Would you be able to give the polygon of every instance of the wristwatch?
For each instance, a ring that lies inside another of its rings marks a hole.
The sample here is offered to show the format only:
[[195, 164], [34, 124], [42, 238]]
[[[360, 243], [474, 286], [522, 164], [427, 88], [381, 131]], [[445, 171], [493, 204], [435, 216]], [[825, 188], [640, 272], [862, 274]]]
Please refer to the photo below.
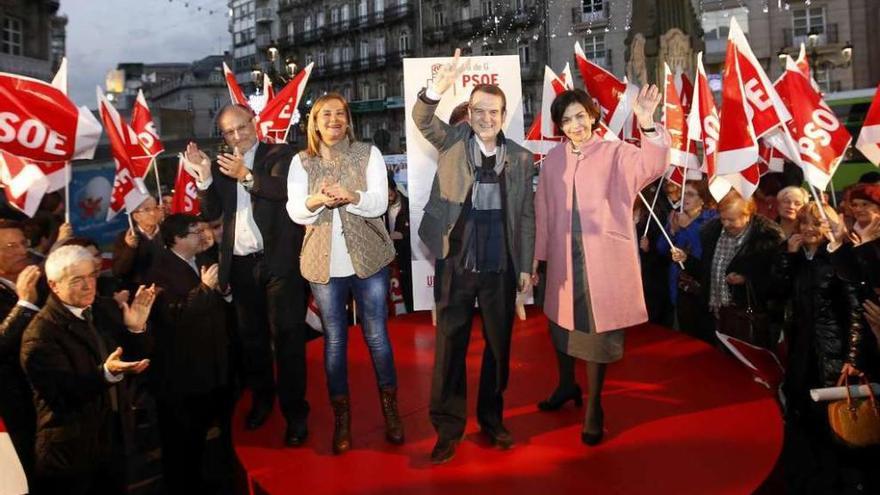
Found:
[[248, 172], [245, 177], [241, 180], [242, 185], [246, 188], [249, 188], [253, 186], [254, 182], [254, 178], [251, 172]]

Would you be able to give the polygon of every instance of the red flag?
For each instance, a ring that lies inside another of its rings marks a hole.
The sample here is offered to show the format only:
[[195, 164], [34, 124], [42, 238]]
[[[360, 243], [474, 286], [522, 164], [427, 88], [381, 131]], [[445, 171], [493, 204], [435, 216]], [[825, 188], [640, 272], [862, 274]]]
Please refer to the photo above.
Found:
[[717, 201], [722, 198], [729, 192], [731, 185], [724, 179], [717, 176], [718, 140], [720, 136], [720, 123], [712, 92], [702, 62], [702, 51], [697, 55], [697, 63], [696, 82], [691, 100], [691, 111], [688, 116], [688, 137], [693, 140], [703, 142], [703, 162], [702, 169], [707, 175], [710, 192]]
[[541, 110], [535, 117], [526, 135], [525, 146], [535, 154], [538, 161], [564, 138], [549, 118], [552, 101], [565, 90], [573, 88], [569, 66], [567, 64], [561, 75], [557, 76], [550, 67], [545, 67], [544, 81], [542, 95]]
[[288, 132], [312, 70], [314, 63], [310, 63], [295, 76], [273, 99], [269, 101], [257, 117], [258, 136], [261, 141], [271, 143], [286, 143]]
[[639, 89], [633, 85], [616, 79], [613, 74], [601, 67], [589, 61], [578, 42], [575, 43], [575, 58], [587, 91], [591, 97], [597, 101], [602, 110], [602, 120], [614, 134], [619, 134], [624, 127], [625, 122], [632, 112], [632, 105], [637, 98]]
[[[761, 164], [762, 162], [762, 174], [769, 172], [783, 172], [784, 168], [784, 155], [763, 139], [759, 139], [758, 148]], [[763, 171], [765, 167], [767, 171]]]
[[789, 128], [792, 136], [797, 142], [800, 160], [803, 166], [806, 180], [821, 190], [824, 190], [842, 159], [851, 141], [851, 136], [832, 111], [823, 101], [820, 94], [813, 89], [791, 58], [787, 57], [787, 70], [777, 83], [777, 88], [781, 97], [790, 111], [792, 116]]
[[742, 171], [758, 161], [757, 140], [752, 122], [748, 114], [745, 98], [737, 61], [736, 47], [735, 43], [728, 43], [722, 88], [722, 109], [719, 117], [720, 129], [718, 144], [718, 153], [716, 165], [716, 173], [720, 175], [734, 174]]
[[224, 62], [223, 65], [224, 74], [229, 92], [231, 102], [234, 104], [239, 104], [249, 108], [248, 101], [238, 84], [236, 80], [235, 75]]
[[7, 152], [0, 150], [0, 182], [4, 187], [4, 194], [10, 204], [30, 217], [34, 215], [44, 195], [62, 188], [67, 184], [67, 162], [37, 162], [19, 157]]
[[263, 94], [267, 103], [272, 100], [275, 96], [275, 91], [268, 74], [264, 74], [263, 83]]
[[696, 146], [688, 137], [688, 131], [685, 112], [674, 83], [674, 79], [669, 67], [664, 62], [665, 78], [665, 83], [663, 113], [662, 121], [670, 135], [671, 141], [667, 160], [670, 165], [698, 169], [699, 165], [696, 154]]
[[819, 87], [817, 82], [812, 78], [809, 60], [808, 60], [804, 43], [800, 43], [800, 50], [798, 58], [795, 62], [798, 69], [803, 75], [808, 80], [815, 91], [821, 93], [820, 87]]
[[684, 108], [686, 114], [690, 114], [691, 102], [691, 98], [694, 90], [692, 82], [690, 80], [680, 67], [677, 67], [675, 75], [675, 88], [678, 93], [681, 103]]
[[148, 154], [155, 157], [164, 151], [164, 147], [160, 140], [150, 111], [148, 107], [142, 90], [139, 90], [135, 104], [133, 107], [131, 118], [131, 126], [144, 149], [146, 150]]
[[52, 162], [76, 159], [92, 159], [101, 133], [101, 125], [86, 107], [78, 107], [57, 87], [45, 82], [13, 74], [0, 73], [0, 148], [17, 156], [41, 162]]
[[877, 166], [880, 166], [880, 85], [878, 85], [874, 98], [864, 120], [855, 146], [870, 162]]
[[182, 154], [179, 159], [178, 170], [171, 205], [171, 213], [183, 213], [195, 215], [200, 215], [200, 206], [195, 179], [191, 175], [185, 171], [183, 160]]
[[106, 99], [98, 87], [97, 92], [100, 114], [109, 138], [112, 154], [116, 163], [116, 174], [108, 212], [108, 221], [125, 208], [129, 213], [136, 208], [147, 196], [147, 191], [142, 178], [148, 168], [151, 158], [142, 147], [131, 127], [124, 122], [115, 109]]

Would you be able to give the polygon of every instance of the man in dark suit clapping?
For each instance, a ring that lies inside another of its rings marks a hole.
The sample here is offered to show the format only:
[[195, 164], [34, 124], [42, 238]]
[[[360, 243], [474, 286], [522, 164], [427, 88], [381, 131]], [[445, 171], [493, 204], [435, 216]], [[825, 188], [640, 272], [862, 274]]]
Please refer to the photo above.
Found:
[[196, 178], [203, 218], [210, 221], [223, 216], [223, 234], [219, 256], [219, 282], [221, 289], [230, 285], [237, 316], [237, 327], [242, 345], [245, 381], [253, 393], [252, 407], [246, 418], [246, 428], [255, 430], [264, 423], [272, 409], [276, 387], [273, 369], [272, 348], [277, 366], [277, 391], [282, 412], [287, 420], [285, 443], [289, 446], [300, 446], [307, 437], [306, 422], [309, 406], [305, 398], [306, 378], [305, 349], [305, 283], [299, 271], [299, 256], [304, 230], [291, 221], [286, 211], [287, 192], [286, 182], [293, 151], [287, 144], [266, 144], [258, 142], [255, 119], [249, 108], [231, 104], [218, 113], [217, 124], [233, 153], [221, 153], [214, 164], [193, 142], [188, 146], [185, 156], [187, 170]]
[[[96, 297], [97, 268], [92, 253], [80, 246], [66, 246], [56, 250], [46, 259], [45, 270], [51, 293], [46, 303], [24, 332], [21, 347], [21, 364], [32, 388], [37, 417], [35, 456], [36, 493], [86, 494], [91, 493], [123, 493], [120, 461], [120, 444], [121, 415], [127, 411], [123, 378], [128, 374], [137, 374], [148, 368], [149, 360], [124, 361], [136, 353], [145, 336], [147, 318], [155, 296], [154, 288], [140, 287], [132, 302]], [[123, 344], [128, 353], [123, 357]]]

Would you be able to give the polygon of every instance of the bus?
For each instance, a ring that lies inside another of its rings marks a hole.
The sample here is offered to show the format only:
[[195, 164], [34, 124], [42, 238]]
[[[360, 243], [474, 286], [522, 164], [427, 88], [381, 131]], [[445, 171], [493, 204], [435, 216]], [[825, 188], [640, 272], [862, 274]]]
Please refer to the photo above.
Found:
[[868, 161], [854, 146], [867, 113], [876, 92], [876, 88], [867, 88], [854, 90], [830, 93], [824, 95], [824, 101], [834, 112], [841, 123], [845, 126], [852, 136], [852, 144], [848, 150], [844, 159], [833, 178], [834, 188], [838, 191], [858, 181], [859, 177], [863, 174], [870, 171], [878, 171], [878, 168]]

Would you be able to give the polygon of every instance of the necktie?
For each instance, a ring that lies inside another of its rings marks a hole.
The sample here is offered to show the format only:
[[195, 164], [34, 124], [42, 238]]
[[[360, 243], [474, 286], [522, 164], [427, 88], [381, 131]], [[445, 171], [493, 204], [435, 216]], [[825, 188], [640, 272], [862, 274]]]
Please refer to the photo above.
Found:
[[[91, 307], [89, 307], [83, 310], [82, 315], [83, 318], [86, 322], [96, 342], [102, 361], [106, 359], [109, 355], [105, 342], [98, 332], [94, 324], [93, 315]], [[111, 401], [111, 405], [113, 412], [118, 411], [118, 400], [116, 386], [117, 385], [113, 384], [109, 387], [109, 393]]]

